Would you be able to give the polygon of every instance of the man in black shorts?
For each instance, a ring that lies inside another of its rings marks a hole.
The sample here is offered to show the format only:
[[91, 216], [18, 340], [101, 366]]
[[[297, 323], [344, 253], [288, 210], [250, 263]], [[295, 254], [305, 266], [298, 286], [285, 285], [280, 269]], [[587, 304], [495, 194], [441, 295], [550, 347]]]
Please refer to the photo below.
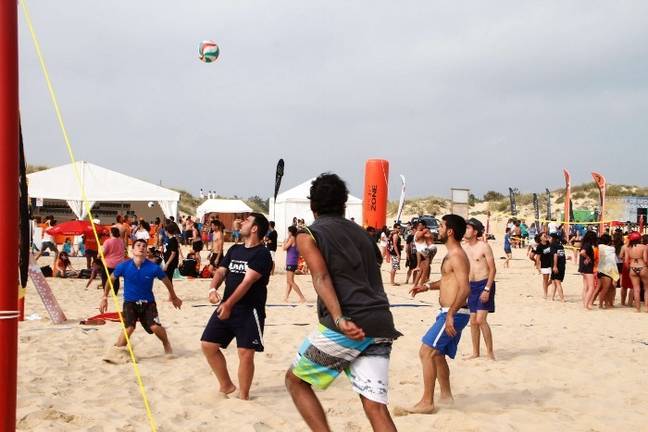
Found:
[[[123, 317], [126, 332], [129, 338], [132, 334], [138, 321], [149, 334], [155, 334], [162, 342], [166, 355], [172, 354], [172, 350], [166, 331], [162, 326], [159, 319], [155, 299], [153, 293], [153, 283], [155, 278], [161, 279], [169, 292], [169, 298], [175, 308], [180, 309], [183, 301], [176, 296], [172, 283], [160, 266], [147, 259], [147, 240], [139, 239], [134, 241], [132, 246], [133, 258], [118, 264], [111, 275], [111, 284], [106, 284], [99, 309], [102, 314], [106, 312], [108, 296], [112, 289], [112, 285], [116, 283], [117, 278], [124, 276], [124, 292]], [[127, 345], [126, 338], [122, 330], [115, 345], [118, 349]], [[103, 359], [108, 362], [114, 362], [113, 358], [109, 356]]]
[[228, 371], [226, 361], [221, 349], [227, 347], [232, 340], [236, 338], [239, 360], [238, 376], [239, 380], [239, 399], [248, 400], [254, 372], [254, 353], [264, 351], [263, 334], [267, 289], [272, 263], [270, 253], [263, 243], [263, 239], [268, 230], [269, 224], [266, 218], [258, 213], [251, 213], [242, 223], [240, 231], [245, 241], [241, 244], [235, 244], [229, 249], [211, 281], [208, 300], [213, 304], [219, 303], [220, 297], [217, 291], [224, 280], [225, 288], [223, 299], [209, 320], [201, 338], [202, 350], [220, 385], [220, 392], [227, 395], [236, 390]]

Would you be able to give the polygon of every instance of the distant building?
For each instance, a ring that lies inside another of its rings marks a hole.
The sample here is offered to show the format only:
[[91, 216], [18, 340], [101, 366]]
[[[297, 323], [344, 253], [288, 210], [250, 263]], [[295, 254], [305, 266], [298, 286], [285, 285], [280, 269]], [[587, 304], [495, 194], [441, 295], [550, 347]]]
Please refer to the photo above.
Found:
[[644, 215], [644, 222], [647, 222], [648, 204], [648, 196], [624, 196], [622, 197], [612, 197], [607, 199], [606, 208], [606, 213], [603, 217], [607, 220], [628, 221], [635, 223], [639, 223], [639, 216]]

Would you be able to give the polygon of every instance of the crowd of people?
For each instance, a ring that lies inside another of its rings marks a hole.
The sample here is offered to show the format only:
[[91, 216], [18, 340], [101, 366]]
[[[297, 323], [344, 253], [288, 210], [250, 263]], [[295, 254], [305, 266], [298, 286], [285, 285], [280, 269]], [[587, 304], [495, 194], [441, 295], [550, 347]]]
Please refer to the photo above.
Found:
[[[434, 392], [437, 381], [440, 387], [440, 402], [453, 402], [447, 358], [455, 359], [463, 328], [471, 327], [472, 352], [468, 359], [480, 357], [483, 337], [487, 358], [495, 360], [492, 331], [487, 316], [495, 311], [496, 275], [495, 259], [482, 222], [451, 214], [442, 217], [437, 231], [432, 231], [422, 219], [380, 230], [364, 229], [343, 215], [348, 193], [345, 183], [335, 174], [322, 174], [311, 184], [310, 199], [315, 221], [309, 226], [295, 217], [281, 248], [286, 255], [284, 301], [294, 292], [299, 302], [307, 301], [295, 278], [303, 261], [303, 273], [310, 273], [317, 298], [318, 329], [306, 337], [285, 376], [286, 389], [304, 420], [312, 430], [329, 430], [326, 413], [312, 387], [324, 390], [345, 370], [374, 430], [396, 430], [387, 406], [389, 362], [393, 341], [401, 336], [394, 322], [380, 272], [386, 264], [391, 286], [400, 286], [396, 279], [402, 260], [407, 267], [405, 284], [411, 283], [411, 296], [438, 289], [440, 310], [432, 326], [423, 333], [419, 354], [422, 371], [422, 396], [414, 405], [394, 409], [397, 415], [433, 413], [436, 409]], [[176, 223], [172, 218], [157, 222], [154, 230], [146, 223], [119, 216], [110, 228], [110, 237], [99, 246], [85, 243], [85, 252], [100, 250], [103, 260], [91, 255], [95, 272], [101, 274], [103, 293], [99, 308], [105, 313], [111, 288], [117, 294], [120, 278], [124, 279], [123, 314], [128, 337], [139, 322], [146, 331], [159, 337], [166, 354], [173, 354], [169, 338], [159, 318], [152, 283], [159, 278], [168, 290], [170, 302], [178, 309], [183, 305], [172, 283], [177, 269], [189, 264], [198, 276], [209, 278], [208, 302], [217, 305], [201, 335], [201, 349], [218, 382], [220, 392], [226, 395], [236, 392], [241, 399], [249, 399], [253, 381], [255, 353], [264, 351], [263, 331], [266, 316], [267, 286], [275, 270], [278, 236], [273, 222], [257, 212], [239, 217], [232, 230], [233, 244], [225, 251], [225, 225], [216, 217], [202, 224], [188, 217]], [[574, 240], [565, 237], [559, 225], [554, 232], [527, 227], [523, 222], [511, 221], [504, 237], [505, 267], [509, 267], [513, 249], [528, 246], [528, 255], [542, 276], [544, 297], [565, 299], [562, 283], [568, 259], [567, 248], [577, 248], [578, 270], [583, 276], [583, 306], [590, 309], [597, 300], [601, 309], [614, 306], [617, 281], [622, 289], [621, 302], [641, 309], [642, 284], [648, 282], [648, 239], [635, 232], [598, 235], [590, 230]], [[223, 352], [236, 339], [238, 358], [238, 384], [232, 379]], [[437, 253], [437, 241], [444, 244], [447, 252], [441, 263], [439, 280], [431, 281], [431, 263]], [[42, 248], [65, 258], [51, 239], [43, 237]], [[128, 342], [121, 332], [113, 348], [122, 351]], [[208, 262], [202, 269], [200, 255], [206, 249], [209, 253]], [[190, 251], [183, 257], [182, 244]]]
[[[648, 313], [648, 300], [645, 294], [645, 287], [648, 283], [648, 237], [630, 229], [615, 228], [611, 233], [607, 230], [600, 236], [594, 229], [598, 225], [593, 225], [591, 230], [574, 225], [567, 236], [561, 224], [554, 227], [548, 226], [535, 236], [528, 249], [527, 255], [534, 263], [543, 280], [542, 284], [544, 297], [548, 299], [551, 286], [551, 299], [555, 300], [556, 294], [561, 301], [565, 299], [562, 283], [564, 281], [567, 261], [573, 261], [582, 277], [583, 287], [581, 296], [583, 307], [589, 310], [598, 302], [598, 308], [605, 309], [614, 307], [617, 300], [617, 289], [620, 289], [620, 305], [634, 307], [639, 313], [643, 302]], [[572, 250], [571, 255], [565, 250]]]

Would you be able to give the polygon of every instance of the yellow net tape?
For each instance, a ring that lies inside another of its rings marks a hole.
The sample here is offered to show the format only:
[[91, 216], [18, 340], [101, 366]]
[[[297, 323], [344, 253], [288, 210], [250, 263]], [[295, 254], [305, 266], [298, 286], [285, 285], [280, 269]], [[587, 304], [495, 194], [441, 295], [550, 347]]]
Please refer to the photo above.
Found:
[[[81, 191], [83, 203], [92, 227], [94, 237], [98, 245], [100, 244], [99, 238], [89, 204], [87, 198], [84, 185], [77, 168], [76, 161], [64, 123], [62, 116], [48, 71], [40, 47], [27, 5], [25, 0], [20, 0], [25, 19], [31, 35], [35, 48], [44, 76], [54, 108], [59, 125], [61, 129], [66, 146], [72, 165], [75, 177]], [[114, 291], [112, 281], [105, 263], [105, 259], [102, 248], [98, 248], [101, 260], [108, 279], [111, 294], [115, 309], [118, 311], [121, 326], [125, 337], [133, 368], [145, 408], [151, 431], [157, 431], [156, 423], [151, 410], [146, 392], [136, 359], [132, 347], [119, 307], [119, 301]]]

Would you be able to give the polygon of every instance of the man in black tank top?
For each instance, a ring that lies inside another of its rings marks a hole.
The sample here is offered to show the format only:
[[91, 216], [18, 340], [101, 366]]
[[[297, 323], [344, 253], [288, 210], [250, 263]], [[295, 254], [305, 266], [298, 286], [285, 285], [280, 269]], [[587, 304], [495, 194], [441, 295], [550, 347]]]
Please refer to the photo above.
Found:
[[344, 218], [348, 191], [344, 182], [336, 174], [323, 174], [313, 181], [310, 191], [311, 209], [316, 219], [314, 223], [297, 234], [297, 247], [309, 267], [318, 297], [317, 308], [320, 328], [311, 334], [301, 346], [296, 360], [286, 374], [286, 385], [293, 401], [311, 430], [330, 430], [325, 413], [311, 386], [326, 389], [343, 369], [351, 381], [354, 389], [359, 395], [366, 414], [374, 430], [389, 431], [396, 430], [387, 407], [389, 357], [392, 341], [401, 335], [395, 328], [380, 274], [381, 255], [375, 243], [360, 226]]

